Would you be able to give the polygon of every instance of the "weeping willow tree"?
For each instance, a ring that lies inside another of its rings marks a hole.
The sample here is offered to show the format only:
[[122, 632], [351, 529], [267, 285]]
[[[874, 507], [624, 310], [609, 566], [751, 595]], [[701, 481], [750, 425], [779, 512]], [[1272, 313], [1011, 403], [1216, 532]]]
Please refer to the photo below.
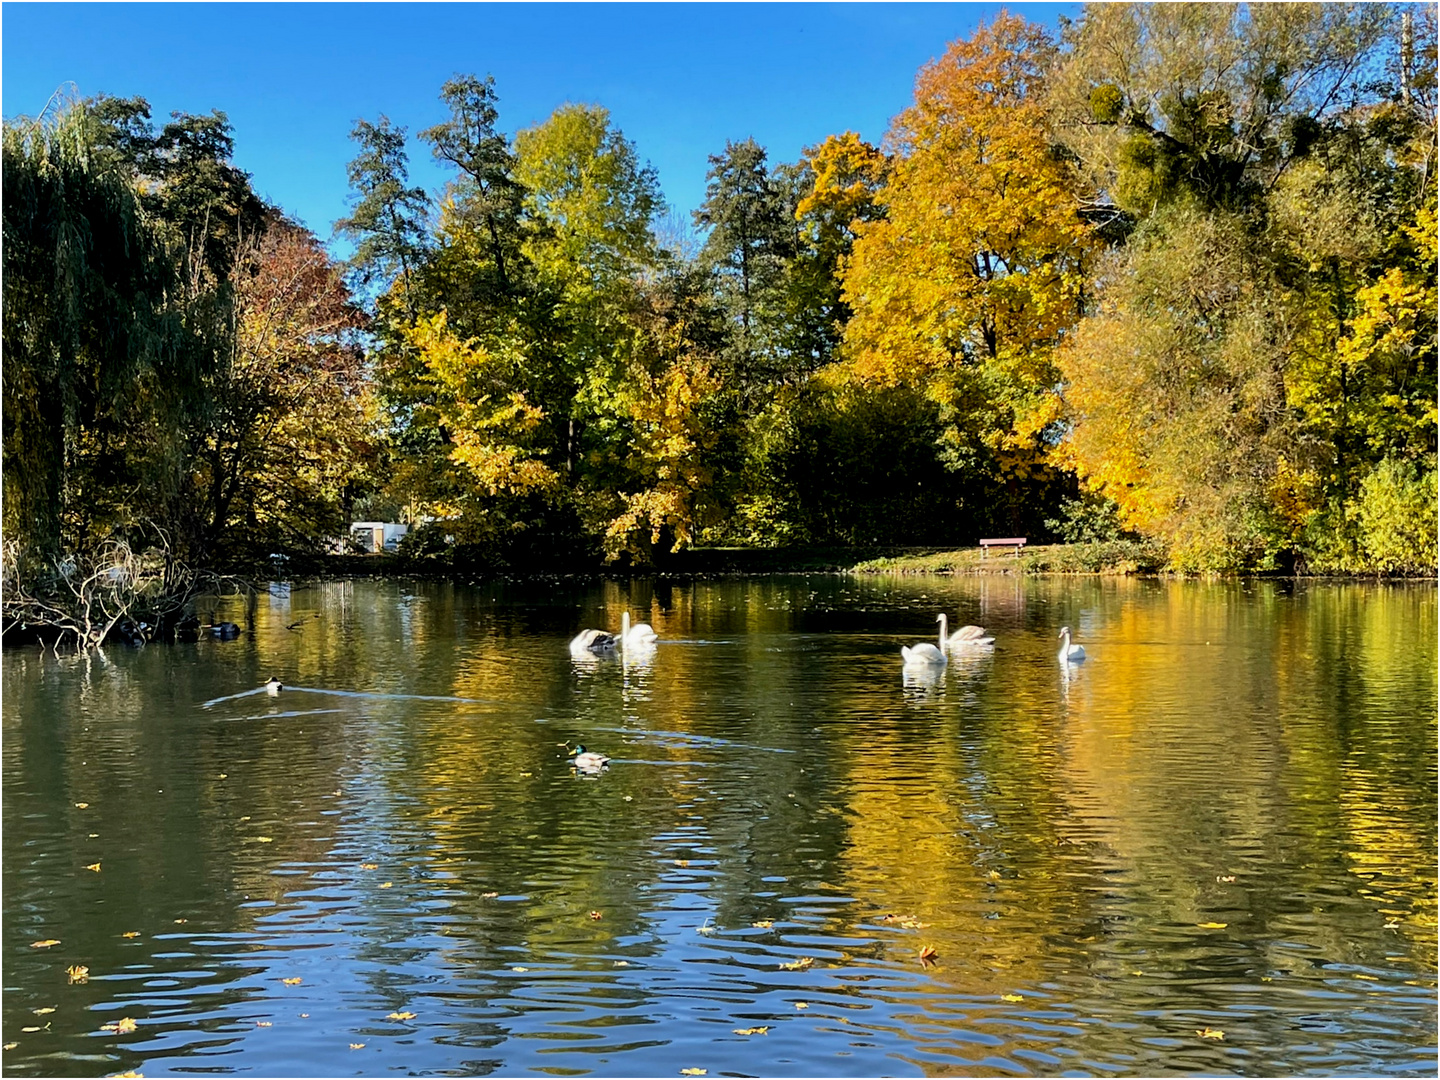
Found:
[[140, 203], [129, 177], [95, 152], [83, 105], [73, 105], [41, 119], [7, 124], [3, 136], [3, 281], [4, 531], [32, 559], [47, 561], [88, 546], [143, 516], [150, 494], [163, 488], [165, 430], [173, 430], [176, 414], [194, 406], [185, 393], [197, 385], [207, 350], [197, 347], [190, 311], [184, 310], [180, 265]]
[[[214, 337], [226, 326], [222, 299], [186, 280], [186, 261], [143, 205], [131, 173], [96, 141], [96, 127], [84, 103], [70, 103], [39, 118], [6, 123], [3, 134], [3, 521], [8, 612], [10, 596], [62, 595], [75, 567], [115, 544], [156, 547], [174, 553], [164, 512], [168, 496], [184, 487], [187, 468], [182, 439], [177, 437], [204, 409], [204, 382], [217, 354]], [[160, 592], [174, 594], [178, 565], [166, 558], [159, 567]]]

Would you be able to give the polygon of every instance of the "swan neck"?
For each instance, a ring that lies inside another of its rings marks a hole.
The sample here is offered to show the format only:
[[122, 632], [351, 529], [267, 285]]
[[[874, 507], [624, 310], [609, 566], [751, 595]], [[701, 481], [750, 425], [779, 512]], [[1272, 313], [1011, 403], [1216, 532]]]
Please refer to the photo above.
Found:
[[947, 643], [947, 616], [942, 612], [939, 616], [939, 647], [943, 653]]

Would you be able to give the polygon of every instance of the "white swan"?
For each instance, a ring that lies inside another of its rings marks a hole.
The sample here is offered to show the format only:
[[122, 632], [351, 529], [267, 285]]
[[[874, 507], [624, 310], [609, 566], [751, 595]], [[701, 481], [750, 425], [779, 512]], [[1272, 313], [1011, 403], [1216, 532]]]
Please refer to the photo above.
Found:
[[628, 610], [622, 614], [622, 625], [620, 637], [625, 647], [640, 647], [652, 645], [658, 640], [658, 634], [649, 623], [638, 623], [632, 626], [629, 620]]
[[570, 643], [569, 647], [572, 653], [607, 654], [628, 649], [640, 649], [654, 645], [659, 636], [647, 622], [631, 625], [628, 610], [623, 613], [620, 632], [615, 634], [595, 629], [582, 630]]
[[902, 646], [901, 651], [905, 665], [946, 665], [947, 659], [944, 650], [946, 643], [945, 628], [946, 615], [942, 614], [936, 618], [940, 625], [939, 646], [923, 643], [910, 647]]
[[1086, 655], [1083, 646], [1071, 643], [1070, 636], [1070, 629], [1067, 625], [1061, 629], [1059, 636], [1063, 641], [1057, 657], [1061, 663], [1071, 663], [1083, 661]]
[[947, 636], [947, 617], [942, 613], [938, 618], [941, 628], [940, 633], [941, 641], [950, 648], [987, 646], [993, 644], [995, 640], [994, 636], [987, 637], [983, 627], [972, 625], [967, 625]]
[[263, 686], [269, 696], [275, 697], [279, 695], [280, 691], [284, 689], [283, 685], [279, 679], [272, 676]]

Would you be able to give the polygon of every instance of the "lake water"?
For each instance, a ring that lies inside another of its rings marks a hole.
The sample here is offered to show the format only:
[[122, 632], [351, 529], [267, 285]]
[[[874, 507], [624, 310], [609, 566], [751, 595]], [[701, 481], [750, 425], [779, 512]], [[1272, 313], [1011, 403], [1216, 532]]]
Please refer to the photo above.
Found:
[[[1437, 607], [1435, 586], [808, 576], [688, 584], [535, 582], [469, 588], [413, 582], [297, 583], [215, 603], [214, 614], [248, 627], [240, 639], [69, 656], [14, 649], [3, 656], [3, 1066], [9, 1076], [148, 1075], [711, 1075], [1434, 1075], [1436, 1069]], [[903, 673], [899, 646], [933, 638], [936, 612], [989, 627], [997, 644], [928, 676]], [[626, 608], [662, 635], [652, 656], [575, 662], [565, 644], [583, 626], [617, 627]], [[578, 741], [615, 759], [601, 776], [576, 774], [562, 745]], [[1069, 625], [1090, 656], [1067, 670], [1056, 659], [1059, 627]], [[288, 686], [275, 698], [254, 690], [271, 674]]]

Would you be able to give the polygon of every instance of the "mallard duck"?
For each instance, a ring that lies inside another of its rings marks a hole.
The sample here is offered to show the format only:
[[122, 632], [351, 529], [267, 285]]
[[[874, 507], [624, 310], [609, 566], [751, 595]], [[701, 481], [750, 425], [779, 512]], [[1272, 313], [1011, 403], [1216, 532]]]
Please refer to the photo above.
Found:
[[1061, 663], [1070, 663], [1083, 661], [1086, 656], [1084, 648], [1077, 644], [1071, 644], [1070, 637], [1070, 629], [1067, 625], [1061, 629], [1059, 636], [1063, 641], [1057, 657]]
[[578, 744], [571, 754], [571, 762], [578, 769], [585, 771], [597, 771], [606, 767], [610, 761], [610, 757], [602, 753], [587, 751], [583, 744]]
[[263, 684], [268, 695], [273, 697], [278, 695], [284, 688], [280, 680], [276, 677], [272, 677]]
[[900, 649], [906, 666], [926, 666], [930, 665], [943, 666], [948, 662], [944, 649], [947, 644], [945, 634], [945, 614], [937, 616], [940, 627], [939, 646], [923, 643]]

